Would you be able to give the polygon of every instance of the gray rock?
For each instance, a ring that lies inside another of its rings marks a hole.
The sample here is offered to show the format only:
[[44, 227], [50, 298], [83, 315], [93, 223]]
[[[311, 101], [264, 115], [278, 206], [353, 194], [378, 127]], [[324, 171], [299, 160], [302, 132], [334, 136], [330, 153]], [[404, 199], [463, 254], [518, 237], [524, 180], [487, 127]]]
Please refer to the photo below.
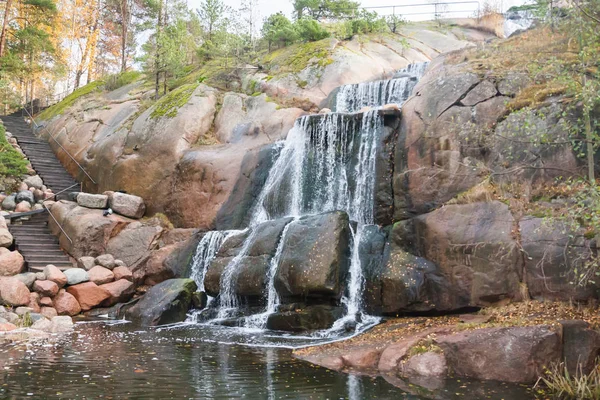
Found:
[[88, 271], [96, 265], [96, 259], [93, 257], [87, 256], [83, 256], [85, 257], [81, 257], [77, 260], [77, 264], [79, 268], [82, 268]]
[[95, 262], [99, 265], [106, 268], [111, 270], [116, 266], [115, 263], [114, 257], [110, 254], [103, 254], [97, 257], [96, 256]]
[[16, 199], [15, 201], [16, 196], [17, 195], [13, 194], [9, 196], [8, 196], [3, 200], [1, 205], [3, 210], [12, 211], [16, 208]]
[[28, 313], [30, 314], [34, 312], [33, 308], [27, 307], [21, 306], [23, 307], [17, 307], [15, 311], [16, 314], [20, 316], [22, 316]]
[[46, 280], [46, 274], [43, 272], [36, 272], [35, 275], [36, 276], [36, 280]]
[[493, 97], [497, 94], [497, 90], [494, 84], [489, 81], [483, 81], [469, 91], [465, 97], [461, 101], [462, 104], [466, 106], [472, 106]]
[[67, 285], [74, 285], [85, 282], [89, 281], [88, 273], [84, 269], [80, 268], [71, 268], [64, 271], [64, 273], [67, 278]]
[[181, 322], [186, 319], [188, 310], [191, 308], [193, 294], [197, 289], [196, 283], [191, 279], [170, 279], [150, 288], [146, 294], [139, 301], [139, 302], [125, 312], [125, 317], [144, 326], [155, 326]]
[[42, 319], [46, 319], [45, 318], [42, 314], [33, 312], [28, 314], [32, 322], [34, 322], [34, 323]]
[[57, 316], [52, 318], [51, 323], [52, 324], [51, 329], [51, 333], [61, 333], [68, 332], [72, 330], [74, 325], [71, 317], [67, 316]]
[[19, 192], [18, 192], [15, 198], [15, 200], [17, 204], [21, 202], [26, 201], [30, 204], [32, 205], [36, 204], [34, 196], [32, 192], [28, 190], [24, 190]]
[[51, 332], [53, 326], [52, 322], [44, 317], [34, 322], [32, 326], [31, 325], [31, 329], [34, 329], [46, 332]]
[[269, 315], [266, 328], [274, 330], [296, 332], [304, 332], [314, 330], [318, 330], [330, 328], [336, 320], [340, 318], [343, 314], [343, 308], [326, 305], [316, 305], [314, 306], [304, 307], [299, 311], [287, 311], [279, 312]]
[[2, 314], [2, 317], [8, 320], [8, 322], [12, 323], [14, 324], [18, 322], [20, 318], [19, 317], [16, 313], [11, 312], [7, 312], [7, 313]]
[[506, 77], [506, 78], [499, 82], [498, 87], [499, 92], [503, 95], [510, 96], [514, 96], [521, 90], [527, 86], [531, 83], [531, 79], [527, 73], [509, 72]]
[[115, 212], [121, 215], [132, 218], [138, 219], [144, 216], [145, 211], [146, 207], [142, 198], [137, 196], [116, 192], [110, 197], [110, 208]]
[[425, 353], [416, 355], [410, 358], [407, 362], [402, 364], [402, 375], [409, 377], [417, 376], [428, 377], [443, 377], [447, 375], [448, 369], [446, 360], [443, 354], [429, 351]]
[[38, 278], [36, 273], [26, 272], [27, 273], [22, 273], [14, 276], [14, 279], [15, 278], [22, 282], [31, 290], [34, 283]]
[[108, 196], [100, 194], [92, 194], [80, 192], [77, 196], [77, 201], [78, 205], [84, 207], [94, 209], [103, 209], [107, 208], [108, 202]]
[[115, 267], [127, 267], [126, 263], [124, 261], [117, 259], [114, 261]]
[[36, 175], [32, 176], [30, 176], [23, 181], [29, 188], [34, 187], [35, 189], [39, 189], [41, 190], [44, 184], [40, 176]]

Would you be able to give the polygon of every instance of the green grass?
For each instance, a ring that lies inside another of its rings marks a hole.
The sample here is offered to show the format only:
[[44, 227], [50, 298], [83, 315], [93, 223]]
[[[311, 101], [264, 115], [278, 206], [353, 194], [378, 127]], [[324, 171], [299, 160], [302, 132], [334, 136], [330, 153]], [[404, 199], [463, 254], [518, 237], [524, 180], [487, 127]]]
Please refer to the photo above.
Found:
[[45, 120], [49, 120], [58, 115], [63, 114], [65, 110], [73, 105], [76, 101], [82, 97], [94, 92], [98, 91], [104, 85], [104, 81], [99, 80], [90, 83], [76, 90], [60, 102], [46, 109], [40, 113], [36, 118], [41, 121]]
[[105, 80], [105, 91], [112, 91], [134, 82], [142, 78], [143, 74], [138, 71], [128, 71], [108, 76]]
[[280, 49], [266, 55], [263, 59], [263, 64], [269, 65], [269, 69], [281, 73], [298, 73], [310, 66], [317, 65], [323, 67], [329, 65], [333, 60], [329, 57], [332, 55], [331, 44], [331, 39], [327, 38], [320, 41], [297, 44]]
[[191, 97], [194, 91], [198, 87], [199, 83], [189, 83], [191, 84], [186, 84], [170, 92], [158, 100], [154, 106], [150, 116], [153, 119], [164, 117], [172, 118], [176, 116], [179, 109], [187, 103]]
[[27, 173], [27, 161], [18, 151], [13, 148], [11, 144], [7, 142], [5, 135], [5, 127], [0, 123], [0, 177], [9, 177], [18, 178]]

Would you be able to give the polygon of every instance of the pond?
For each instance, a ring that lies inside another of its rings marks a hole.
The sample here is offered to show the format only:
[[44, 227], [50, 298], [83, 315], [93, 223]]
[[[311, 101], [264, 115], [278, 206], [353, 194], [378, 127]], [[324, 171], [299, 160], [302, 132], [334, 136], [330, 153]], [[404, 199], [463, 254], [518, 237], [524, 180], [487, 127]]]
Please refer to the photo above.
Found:
[[[0, 347], [0, 398], [81, 399], [97, 398], [112, 399], [334, 399], [460, 399], [529, 399], [532, 395], [523, 386], [504, 384], [461, 381], [446, 381], [442, 387], [434, 382], [423, 382], [423, 386], [436, 386], [431, 393], [394, 377], [374, 377], [344, 374], [319, 367], [294, 359], [289, 348], [279, 347], [258, 347], [227, 343], [233, 341], [252, 343], [265, 343], [265, 334], [244, 332], [231, 334], [236, 331], [229, 328], [188, 325], [163, 329], [139, 330], [127, 323], [111, 324], [89, 322], [77, 324], [74, 332], [57, 341], [30, 345], [15, 345]], [[277, 342], [281, 346], [292, 341], [285, 339]]]

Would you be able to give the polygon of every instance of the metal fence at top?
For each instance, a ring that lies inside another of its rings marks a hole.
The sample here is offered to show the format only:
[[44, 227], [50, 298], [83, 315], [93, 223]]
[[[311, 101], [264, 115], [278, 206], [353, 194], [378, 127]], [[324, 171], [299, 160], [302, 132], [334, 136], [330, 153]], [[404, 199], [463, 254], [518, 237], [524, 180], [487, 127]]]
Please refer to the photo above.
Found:
[[413, 4], [387, 5], [381, 6], [369, 6], [360, 8], [371, 11], [375, 11], [382, 16], [396, 16], [415, 21], [418, 20], [427, 20], [445, 18], [458, 18], [479, 17], [481, 14], [481, 6], [479, 1], [474, 0], [466, 1], [434, 2], [428, 2]]

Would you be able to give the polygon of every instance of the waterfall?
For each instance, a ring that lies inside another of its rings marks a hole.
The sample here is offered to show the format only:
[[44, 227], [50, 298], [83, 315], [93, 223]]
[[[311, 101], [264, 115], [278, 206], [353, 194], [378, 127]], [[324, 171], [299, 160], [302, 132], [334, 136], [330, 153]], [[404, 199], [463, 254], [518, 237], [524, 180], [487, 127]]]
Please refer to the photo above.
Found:
[[363, 300], [365, 280], [360, 251], [367, 237], [368, 226], [375, 224], [374, 210], [377, 154], [383, 125], [383, 117], [377, 108], [362, 113], [352, 114], [365, 106], [379, 107], [391, 102], [400, 105], [409, 97], [418, 80], [427, 67], [427, 63], [410, 65], [396, 74], [394, 79], [341, 87], [337, 98], [338, 110], [343, 112], [304, 116], [298, 119], [285, 140], [279, 143], [281, 149], [250, 212], [250, 222], [248, 228], [242, 231], [208, 232], [199, 243], [194, 257], [192, 275], [202, 290], [207, 270], [222, 244], [232, 235], [247, 232], [247, 236], [238, 252], [221, 272], [218, 301], [211, 308], [216, 310], [216, 318], [208, 322], [218, 323], [233, 316], [239, 308], [239, 299], [236, 293], [236, 284], [241, 267], [260, 231], [257, 227], [263, 223], [285, 217], [293, 218], [281, 231], [274, 254], [269, 261], [265, 279], [266, 286], [264, 311], [246, 317], [243, 321], [246, 328], [265, 328], [270, 315], [278, 311], [280, 298], [274, 285], [289, 229], [300, 217], [334, 211], [345, 211], [353, 223], [350, 228], [352, 236], [348, 276], [341, 302], [345, 307], [345, 314], [329, 329], [315, 333], [314, 337], [332, 337], [351, 327], [358, 331], [377, 322], [378, 318], [367, 315], [364, 311]]
[[350, 113], [356, 112], [366, 107], [377, 107], [389, 104], [394, 104], [401, 106], [410, 96], [418, 81], [424, 73], [429, 63], [416, 63], [410, 65], [396, 73], [393, 79], [387, 80], [383, 80], [343, 86], [339, 89], [336, 99], [335, 112]]

